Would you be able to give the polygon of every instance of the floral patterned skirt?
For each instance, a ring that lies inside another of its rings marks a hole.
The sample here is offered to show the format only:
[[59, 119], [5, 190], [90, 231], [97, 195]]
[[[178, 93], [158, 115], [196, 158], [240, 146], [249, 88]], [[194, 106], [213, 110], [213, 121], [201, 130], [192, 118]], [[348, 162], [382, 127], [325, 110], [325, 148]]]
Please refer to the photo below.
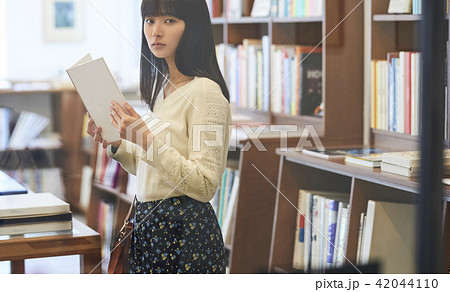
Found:
[[201, 202], [185, 195], [153, 201], [144, 202], [136, 201], [134, 220], [134, 226], [129, 254], [129, 273], [225, 273], [225, 252], [223, 239], [216, 215], [211, 204]]

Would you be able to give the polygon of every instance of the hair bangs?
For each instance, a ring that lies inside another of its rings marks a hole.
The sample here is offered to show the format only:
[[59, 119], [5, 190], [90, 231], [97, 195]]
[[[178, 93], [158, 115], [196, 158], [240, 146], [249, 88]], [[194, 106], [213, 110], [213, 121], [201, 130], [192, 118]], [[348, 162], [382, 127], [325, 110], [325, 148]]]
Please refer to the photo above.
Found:
[[167, 15], [173, 16], [179, 19], [185, 20], [182, 13], [183, 9], [181, 5], [182, 1], [166, 0], [151, 0], [149, 1], [143, 1], [142, 3], [141, 10], [142, 18], [149, 17], [155, 17]]

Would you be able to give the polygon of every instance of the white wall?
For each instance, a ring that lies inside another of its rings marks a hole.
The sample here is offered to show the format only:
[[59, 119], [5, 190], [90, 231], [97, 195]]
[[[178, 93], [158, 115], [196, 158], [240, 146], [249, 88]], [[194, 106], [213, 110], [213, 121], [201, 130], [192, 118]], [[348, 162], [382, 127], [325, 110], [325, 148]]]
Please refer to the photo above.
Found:
[[[111, 70], [115, 73], [122, 70], [138, 69], [140, 53], [135, 48], [140, 49], [141, 37], [140, 0], [82, 0], [83, 20], [83, 40], [79, 42], [57, 43], [44, 42], [43, 0], [0, 0], [6, 2], [6, 49], [7, 55], [6, 78], [10, 80], [46, 80], [61, 77], [67, 78], [65, 70], [87, 53], [91, 53], [93, 58], [104, 57]], [[93, 8], [90, 3], [98, 9], [102, 15]], [[0, 11], [0, 22], [3, 18]], [[2, 41], [0, 28], [0, 42]], [[120, 31], [118, 33], [114, 27]]]
[[6, 41], [6, 0], [0, 0], [0, 80], [6, 78], [7, 74], [7, 62]]

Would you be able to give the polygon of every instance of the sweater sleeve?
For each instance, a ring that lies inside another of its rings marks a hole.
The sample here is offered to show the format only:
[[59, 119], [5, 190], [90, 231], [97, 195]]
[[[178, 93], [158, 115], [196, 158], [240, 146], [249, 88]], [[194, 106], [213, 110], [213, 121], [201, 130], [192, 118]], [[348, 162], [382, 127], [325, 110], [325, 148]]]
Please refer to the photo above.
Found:
[[108, 146], [107, 151], [107, 155], [111, 158], [119, 162], [123, 168], [133, 175], [136, 175], [136, 144], [130, 142], [126, 140], [122, 139], [121, 145], [117, 149], [115, 153], [112, 152], [111, 145]]
[[146, 151], [138, 151], [138, 156], [156, 169], [161, 176], [172, 186], [180, 192], [202, 202], [208, 202], [213, 198], [225, 169], [230, 137], [229, 128], [231, 121], [231, 114], [229, 104], [217, 84], [208, 81], [197, 89], [190, 100], [192, 104], [186, 108], [186, 120], [188, 132], [188, 157], [185, 157], [167, 143], [170, 133], [162, 132], [155, 135], [151, 147]]

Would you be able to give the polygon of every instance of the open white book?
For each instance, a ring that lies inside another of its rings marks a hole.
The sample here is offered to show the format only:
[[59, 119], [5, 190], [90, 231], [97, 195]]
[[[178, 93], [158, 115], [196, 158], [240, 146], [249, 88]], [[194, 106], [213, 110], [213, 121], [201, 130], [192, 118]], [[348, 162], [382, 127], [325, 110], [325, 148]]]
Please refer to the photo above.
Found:
[[109, 106], [113, 100], [117, 102], [123, 107], [126, 100], [120, 90], [103, 58], [93, 60], [89, 53], [67, 70], [66, 70], [71, 80], [81, 97], [86, 108], [94, 120], [95, 124], [102, 127], [102, 137], [109, 142], [121, 140], [118, 132], [111, 123], [109, 115], [110, 113]]

